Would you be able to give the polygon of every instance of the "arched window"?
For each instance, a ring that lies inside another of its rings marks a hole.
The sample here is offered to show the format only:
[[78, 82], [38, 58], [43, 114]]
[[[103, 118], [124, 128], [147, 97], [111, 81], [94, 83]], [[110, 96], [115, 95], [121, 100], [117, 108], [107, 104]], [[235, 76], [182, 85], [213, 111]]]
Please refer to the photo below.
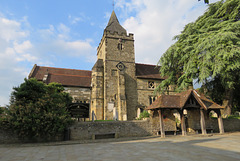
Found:
[[149, 96], [149, 105], [150, 105], [158, 98], [156, 96]]

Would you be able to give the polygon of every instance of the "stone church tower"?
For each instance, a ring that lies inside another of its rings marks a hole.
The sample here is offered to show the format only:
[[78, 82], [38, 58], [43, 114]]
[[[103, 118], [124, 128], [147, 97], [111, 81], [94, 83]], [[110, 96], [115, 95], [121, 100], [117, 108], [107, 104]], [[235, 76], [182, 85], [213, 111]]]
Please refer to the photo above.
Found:
[[94, 114], [97, 120], [110, 120], [114, 119], [121, 120], [131, 120], [135, 119], [136, 115], [137, 101], [137, 85], [135, 73], [136, 73], [135, 62], [134, 41], [134, 37], [132, 33], [128, 35], [125, 29], [120, 25], [118, 20], [114, 11], [113, 11], [111, 15], [110, 19], [104, 31], [103, 36], [97, 50], [97, 61], [92, 69], [92, 86], [90, 112]]
[[109, 21], [105, 29], [97, 50], [97, 60], [91, 71], [76, 69], [59, 68], [39, 66], [35, 64], [29, 75], [29, 78], [34, 78], [47, 84], [53, 82], [57, 82], [62, 84], [67, 92], [72, 96], [74, 102], [81, 111], [77, 115], [78, 117], [87, 118], [101, 120], [133, 120], [139, 117], [141, 112], [144, 110], [156, 100], [157, 96], [154, 92], [156, 88], [165, 78], [160, 76], [159, 69], [156, 65], [135, 63], [134, 40], [133, 34], [127, 34], [126, 30], [120, 25], [114, 11], [113, 10]]

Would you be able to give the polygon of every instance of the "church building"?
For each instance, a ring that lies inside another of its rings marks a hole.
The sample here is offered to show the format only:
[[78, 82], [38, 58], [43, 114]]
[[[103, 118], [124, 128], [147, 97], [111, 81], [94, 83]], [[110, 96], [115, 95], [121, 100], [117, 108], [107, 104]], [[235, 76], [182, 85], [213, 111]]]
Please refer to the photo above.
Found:
[[93, 117], [98, 120], [133, 120], [137, 118], [142, 110], [149, 106], [157, 98], [154, 94], [154, 90], [164, 78], [161, 77], [159, 73], [159, 68], [154, 65], [135, 63], [134, 35], [130, 33], [128, 35], [127, 32], [120, 24], [113, 10], [109, 22], [104, 30], [102, 38], [97, 49], [97, 60], [92, 69], [92, 71], [73, 69], [59, 68], [47, 67], [35, 65], [29, 75], [29, 78], [35, 78], [46, 83], [56, 82], [60, 83], [65, 87], [65, 91], [69, 93], [73, 97], [73, 101], [76, 102], [89, 103], [90, 109], [89, 108], [90, 117]]

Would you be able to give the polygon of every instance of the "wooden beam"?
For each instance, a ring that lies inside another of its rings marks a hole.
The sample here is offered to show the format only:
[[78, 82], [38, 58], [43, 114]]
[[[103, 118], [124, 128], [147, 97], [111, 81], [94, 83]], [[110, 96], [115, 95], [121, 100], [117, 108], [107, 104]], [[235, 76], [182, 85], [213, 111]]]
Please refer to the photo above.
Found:
[[205, 135], [207, 134], [206, 130], [205, 121], [203, 110], [204, 109], [200, 109], [200, 122], [201, 126], [202, 134]]
[[182, 132], [182, 136], [185, 136], [186, 134], [186, 129], [185, 118], [183, 112], [184, 109], [180, 110], [179, 111], [181, 119], [181, 126]]
[[165, 136], [164, 126], [163, 121], [163, 113], [162, 115], [163, 111], [164, 110], [160, 109], [158, 111], [159, 116], [160, 126], [161, 137], [164, 138]]
[[223, 122], [220, 109], [216, 110], [216, 112], [218, 116], [218, 121], [219, 129], [219, 133], [222, 134], [224, 133], [224, 129]]
[[187, 104], [183, 107], [185, 107], [198, 108], [202, 107], [199, 105], [190, 104]]

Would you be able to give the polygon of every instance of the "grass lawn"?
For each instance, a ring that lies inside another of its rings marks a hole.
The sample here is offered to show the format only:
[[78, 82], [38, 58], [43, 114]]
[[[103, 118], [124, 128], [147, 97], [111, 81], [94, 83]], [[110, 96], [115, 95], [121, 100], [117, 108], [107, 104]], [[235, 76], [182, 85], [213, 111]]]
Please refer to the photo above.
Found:
[[104, 122], [113, 121], [115, 120], [96, 120], [93, 122]]

